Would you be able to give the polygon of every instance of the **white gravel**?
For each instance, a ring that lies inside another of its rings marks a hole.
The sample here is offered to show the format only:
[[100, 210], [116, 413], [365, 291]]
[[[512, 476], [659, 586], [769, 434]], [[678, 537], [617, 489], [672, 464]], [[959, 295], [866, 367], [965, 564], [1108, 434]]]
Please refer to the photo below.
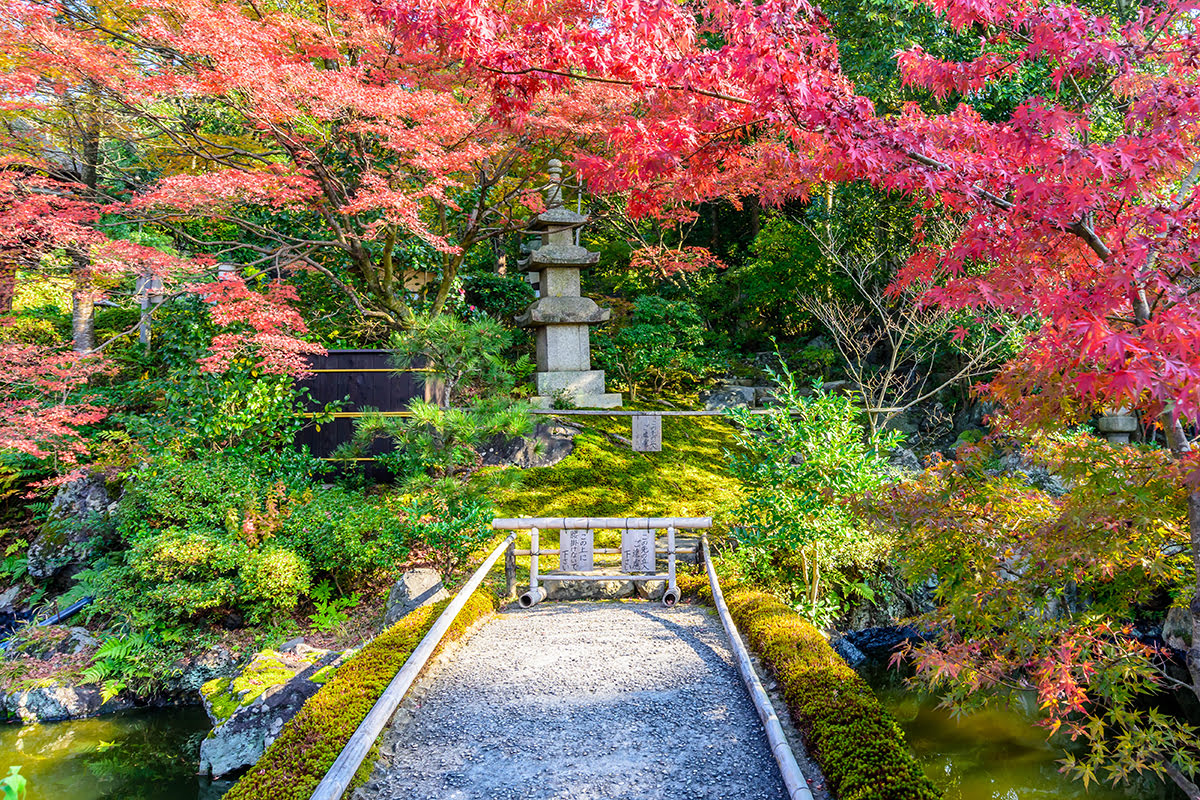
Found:
[[705, 608], [681, 606], [669, 609], [647, 602], [550, 603], [498, 615], [440, 664], [384, 734], [380, 759], [368, 784], [355, 795], [362, 800], [654, 800], [774, 800], [785, 796], [776, 765], [767, 748], [765, 734], [733, 664], [719, 620]]

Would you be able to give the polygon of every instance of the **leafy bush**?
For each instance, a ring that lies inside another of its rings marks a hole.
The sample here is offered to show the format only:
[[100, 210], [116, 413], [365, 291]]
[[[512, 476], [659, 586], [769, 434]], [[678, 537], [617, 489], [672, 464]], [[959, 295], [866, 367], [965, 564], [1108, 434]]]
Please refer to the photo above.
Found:
[[[820, 631], [773, 596], [760, 592], [730, 587], [725, 594], [731, 616], [749, 647], [767, 664], [778, 681], [795, 723], [801, 729], [835, 796], [843, 800], [937, 800], [939, 795], [906, 745], [903, 732], [880, 703], [864, 680], [838, 656]], [[709, 600], [707, 581], [685, 578], [680, 584]]]
[[769, 414], [752, 414], [746, 409], [734, 409], [729, 412], [739, 427], [735, 449], [727, 452], [730, 472], [746, 486], [746, 498], [735, 513], [736, 535], [741, 546], [737, 555], [749, 571], [802, 592], [800, 603], [813, 620], [824, 624], [838, 609], [824, 600], [822, 591], [832, 582], [845, 581], [847, 570], [865, 565], [878, 555], [880, 541], [842, 502], [882, 484], [889, 473], [885, 455], [899, 442], [899, 433], [866, 435], [859, 422], [860, 412], [852, 397], [825, 393], [819, 386], [811, 397], [801, 396], [792, 373], [784, 364], [779, 372], [767, 370], [778, 385], [775, 395], [778, 405]]
[[387, 497], [369, 497], [358, 491], [336, 486], [323, 486], [318, 492], [308, 488], [295, 496], [276, 539], [279, 543], [300, 553], [323, 572], [332, 575], [338, 582], [353, 581], [355, 577], [404, 561], [417, 534], [413, 521], [402, 499]]
[[314, 571], [351, 581], [404, 559], [414, 538], [414, 515], [400, 503], [333, 486], [314, 491], [291, 469], [261, 472], [262, 466], [230, 454], [210, 454], [201, 458], [185, 458], [169, 449], [130, 475], [118, 507], [118, 529], [125, 551], [112, 554], [85, 578], [95, 582], [101, 610], [154, 624], [235, 610], [255, 621], [293, 609], [309, 592]]
[[489, 272], [462, 277], [462, 284], [465, 291], [465, 301], [471, 306], [501, 320], [510, 320], [524, 310], [535, 298], [534, 290], [522, 274], [504, 275]]
[[686, 387], [694, 384], [722, 368], [721, 360], [712, 352], [706, 341], [705, 325], [694, 305], [684, 300], [670, 300], [654, 295], [644, 295], [635, 301], [630, 324], [613, 332], [598, 332], [594, 338], [593, 351], [597, 363], [628, 387], [632, 400], [636, 400], [639, 387], [658, 393], [670, 386]]
[[464, 565], [472, 554], [493, 536], [491, 522], [494, 516], [491, 501], [473, 493], [443, 490], [425, 493], [413, 499], [406, 512], [419, 521], [419, 535], [428, 557], [443, 575], [451, 575]]
[[[284, 727], [278, 738], [266, 750], [261, 758], [225, 795], [225, 800], [307, 800], [355, 730], [449, 602], [445, 601], [420, 608], [409, 614], [373, 640], [334, 673], [332, 677]], [[472, 595], [443, 639], [443, 643], [460, 639], [473, 623], [494, 611], [497, 599], [485, 588]], [[372, 759], [368, 758], [356, 777], [355, 784], [362, 783], [372, 767]]]

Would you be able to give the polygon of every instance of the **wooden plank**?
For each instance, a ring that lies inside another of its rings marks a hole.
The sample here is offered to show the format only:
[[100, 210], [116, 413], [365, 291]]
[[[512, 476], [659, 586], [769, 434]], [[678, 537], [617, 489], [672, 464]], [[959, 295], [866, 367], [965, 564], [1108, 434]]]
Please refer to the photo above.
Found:
[[594, 557], [594, 536], [592, 530], [585, 528], [563, 528], [560, 534], [559, 559], [559, 570], [574, 572], [589, 572], [595, 570]]
[[492, 521], [493, 528], [500, 530], [529, 530], [536, 527], [542, 530], [559, 530], [566, 528], [613, 529], [621, 530], [634, 529], [665, 529], [672, 526], [678, 529], [706, 529], [711, 527], [712, 517], [663, 518], [539, 518], [497, 518]]
[[601, 581], [643, 581], [660, 580], [667, 581], [668, 576], [664, 574], [574, 574], [551, 573], [542, 575], [538, 578], [542, 583], [553, 581], [586, 581], [590, 582]]
[[634, 452], [662, 452], [662, 421], [660, 416], [652, 414], [645, 414], [632, 416], [632, 448]]
[[649, 529], [630, 528], [621, 532], [621, 569], [627, 573], [647, 572], [652, 573], [655, 569], [655, 539], [654, 532]]

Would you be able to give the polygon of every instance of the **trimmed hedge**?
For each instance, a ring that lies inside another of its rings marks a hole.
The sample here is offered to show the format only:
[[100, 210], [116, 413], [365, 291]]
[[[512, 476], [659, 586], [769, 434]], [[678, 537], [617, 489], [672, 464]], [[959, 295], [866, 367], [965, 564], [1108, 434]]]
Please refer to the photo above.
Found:
[[[414, 610], [373, 640], [338, 670], [284, 727], [278, 739], [268, 747], [261, 758], [224, 796], [224, 800], [307, 800], [355, 730], [449, 602], [444, 601]], [[460, 639], [475, 622], [491, 614], [497, 606], [497, 598], [488, 588], [480, 588], [471, 596], [443, 639], [443, 643]], [[357, 786], [369, 776], [374, 760], [367, 758], [353, 783]]]
[[[749, 649], [770, 667], [782, 688], [785, 701], [832, 790], [839, 800], [939, 800], [940, 795], [908, 748], [903, 732], [861, 677], [832, 649], [824, 635], [790, 608], [769, 594], [733, 587], [724, 591], [728, 608]], [[693, 576], [681, 577], [680, 587], [712, 603], [707, 580]]]

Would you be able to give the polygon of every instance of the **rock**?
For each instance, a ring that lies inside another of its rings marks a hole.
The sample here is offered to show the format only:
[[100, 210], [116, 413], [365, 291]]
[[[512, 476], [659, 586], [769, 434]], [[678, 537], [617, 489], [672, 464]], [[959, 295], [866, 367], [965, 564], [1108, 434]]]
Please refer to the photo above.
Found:
[[190, 693], [200, 691], [202, 686], [215, 679], [230, 677], [238, 672], [238, 664], [233, 654], [224, 646], [216, 645], [182, 665], [180, 675], [168, 684], [173, 691]]
[[1172, 607], [1168, 611], [1162, 627], [1162, 638], [1169, 646], [1177, 650], [1187, 650], [1192, 645], [1192, 617], [1188, 609], [1183, 607]]
[[847, 633], [845, 639], [868, 658], [878, 659], [890, 657], [895, 649], [907, 640], [924, 641], [925, 637], [921, 633], [911, 626], [882, 626]]
[[778, 401], [775, 394], [778, 390], [777, 386], [769, 385], [771, 386], [756, 386], [752, 387], [755, 393], [755, 404], [761, 407], [769, 407], [778, 405]]
[[904, 448], [896, 448], [889, 455], [888, 459], [889, 465], [897, 471], [907, 473], [920, 472], [924, 469], [919, 459], [912, 450]]
[[75, 655], [98, 648], [100, 642], [82, 627], [69, 627], [56, 625], [28, 626], [14, 637], [10, 650], [14, 653], [44, 661], [48, 661], [59, 655]]
[[755, 391], [753, 386], [726, 386], [719, 389], [702, 392], [700, 398], [705, 404], [706, 410], [722, 410], [739, 407], [752, 407], [755, 402]]
[[568, 581], [551, 581], [543, 584], [547, 591], [547, 599], [559, 601], [568, 600], [609, 600], [630, 597], [635, 594], [635, 582], [623, 580]]
[[270, 744], [277, 738], [283, 727], [320, 688], [352, 652], [339, 653], [298, 644], [288, 653], [269, 650], [256, 654], [249, 664], [235, 677], [217, 678], [205, 684], [200, 691], [204, 707], [215, 727], [200, 745], [200, 772], [216, 778], [236, 772], [254, 764]]
[[1061, 478], [1049, 472], [1046, 468], [1030, 463], [1019, 453], [1010, 453], [1001, 457], [999, 462], [1000, 473], [1019, 477], [1032, 486], [1054, 497], [1061, 497], [1067, 493], [1067, 488]]
[[21, 585], [14, 585], [0, 592], [0, 613], [11, 614], [16, 611], [16, 602], [19, 596], [21, 589]]
[[511, 465], [523, 468], [553, 466], [573, 452], [575, 436], [581, 431], [575, 426], [552, 423], [541, 423], [536, 426], [532, 438], [517, 437], [511, 438], [499, 437], [486, 444], [480, 453], [483, 466], [506, 466]]
[[440, 574], [435, 569], [422, 568], [407, 571], [398, 579], [390, 590], [385, 610], [383, 627], [388, 628], [409, 613], [424, 605], [441, 601], [450, 598], [443, 586]]
[[105, 703], [102, 699], [100, 688], [95, 686], [84, 687], [54, 684], [23, 691], [15, 692], [6, 696], [3, 701], [5, 710], [10, 717], [14, 717], [27, 724], [76, 719], [124, 710], [133, 707], [132, 702], [120, 696]]
[[995, 410], [994, 404], [987, 401], [981, 401], [970, 404], [955, 415], [953, 433], [957, 434], [970, 429], [985, 429], [985, 418], [989, 417]]
[[48, 519], [39, 535], [30, 546], [27, 553], [27, 569], [30, 577], [40, 580], [51, 579], [69, 567], [76, 568], [82, 565], [89, 553], [92, 541], [108, 529], [111, 500], [102, 475], [88, 475], [64, 484], [51, 502]]
[[844, 637], [839, 636], [830, 640], [830, 644], [834, 651], [846, 661], [849, 666], [856, 667], [867, 660], [867, 656], [852, 643]]

